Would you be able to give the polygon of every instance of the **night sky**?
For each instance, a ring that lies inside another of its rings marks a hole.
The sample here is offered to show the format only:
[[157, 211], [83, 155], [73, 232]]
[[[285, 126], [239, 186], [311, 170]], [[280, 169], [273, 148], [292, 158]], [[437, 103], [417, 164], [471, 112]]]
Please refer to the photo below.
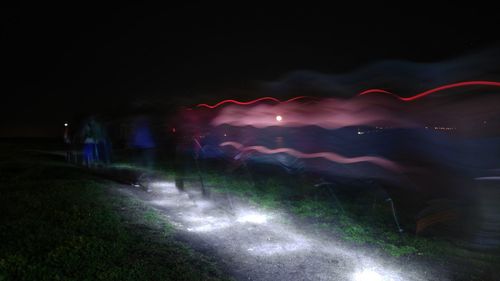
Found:
[[356, 7], [324, 6], [307, 6], [303, 5], [269, 6], [236, 5], [232, 6], [196, 5], [164, 8], [128, 5], [106, 6], [19, 6], [2, 9], [2, 36], [4, 80], [1, 107], [0, 136], [50, 136], [59, 132], [61, 124], [81, 113], [124, 113], [149, 104], [162, 105], [167, 112], [175, 105], [188, 105], [199, 102], [213, 102], [230, 97], [251, 98], [260, 82], [277, 80], [288, 73], [299, 70], [308, 70], [331, 74], [346, 73], [378, 61], [391, 60], [432, 63], [472, 54], [486, 49], [497, 48], [500, 41], [500, 18], [493, 7], [481, 6], [434, 8], [416, 2], [402, 7], [376, 6], [366, 7], [360, 4]]

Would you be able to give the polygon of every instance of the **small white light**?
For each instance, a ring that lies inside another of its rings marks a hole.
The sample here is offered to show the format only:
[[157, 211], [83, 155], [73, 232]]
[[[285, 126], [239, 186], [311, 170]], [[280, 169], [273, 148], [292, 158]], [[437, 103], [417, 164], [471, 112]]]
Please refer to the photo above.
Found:
[[281, 115], [277, 115], [276, 118], [277, 121], [280, 122], [282, 121], [282, 116]]
[[363, 270], [365, 271], [355, 273], [353, 279], [355, 281], [382, 281], [384, 280], [380, 274], [374, 271], [370, 270]]
[[67, 127], [68, 125], [68, 123], [64, 123], [64, 126]]

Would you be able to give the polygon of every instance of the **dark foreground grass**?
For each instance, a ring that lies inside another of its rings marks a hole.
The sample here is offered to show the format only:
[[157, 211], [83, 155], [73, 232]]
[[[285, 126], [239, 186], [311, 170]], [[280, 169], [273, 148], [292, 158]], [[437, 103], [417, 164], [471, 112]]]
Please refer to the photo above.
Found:
[[110, 195], [109, 188], [110, 184], [86, 174], [82, 170], [34, 155], [20, 157], [19, 153], [4, 149], [1, 153], [0, 171], [0, 280], [199, 280], [224, 280], [223, 276], [217, 269], [213, 262], [178, 242], [171, 236], [172, 228], [159, 214], [137, 202]]

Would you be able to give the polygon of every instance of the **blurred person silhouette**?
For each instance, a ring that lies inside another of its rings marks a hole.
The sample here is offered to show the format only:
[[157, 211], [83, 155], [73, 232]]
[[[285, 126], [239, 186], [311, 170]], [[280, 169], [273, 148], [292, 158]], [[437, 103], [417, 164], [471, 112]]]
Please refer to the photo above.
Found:
[[95, 160], [100, 163], [106, 165], [110, 164], [111, 148], [111, 142], [109, 137], [105, 126], [102, 120], [97, 121], [94, 119], [92, 123], [95, 139], [96, 144], [95, 151]]
[[174, 160], [175, 182], [176, 188], [183, 192], [184, 189], [184, 180], [186, 172], [186, 167], [191, 160], [191, 146], [192, 140], [189, 135], [186, 135], [184, 131], [177, 129], [174, 133], [174, 143], [175, 149], [174, 156]]
[[174, 156], [175, 184], [178, 190], [183, 191], [185, 187], [184, 184], [186, 175], [190, 172], [197, 163], [197, 158], [200, 154], [201, 145], [200, 142], [200, 133], [198, 116], [192, 112], [182, 109], [179, 113], [177, 117], [176, 123], [180, 125], [176, 129], [173, 136], [175, 149]]
[[97, 141], [96, 122], [92, 116], [88, 121], [84, 123], [82, 130], [81, 135], [83, 142], [83, 159], [82, 164], [88, 167], [93, 167], [96, 163], [97, 158], [98, 160]]
[[149, 118], [141, 116], [136, 118], [133, 122], [131, 139], [130, 143], [131, 147], [135, 150], [136, 154], [136, 162], [137, 164], [149, 169], [153, 169], [154, 167], [156, 148], [156, 143], [153, 135]]
[[65, 155], [65, 160], [68, 162], [72, 162], [73, 155], [72, 150], [72, 142], [70, 133], [69, 129], [69, 125], [68, 123], [64, 123], [64, 127], [63, 140]]

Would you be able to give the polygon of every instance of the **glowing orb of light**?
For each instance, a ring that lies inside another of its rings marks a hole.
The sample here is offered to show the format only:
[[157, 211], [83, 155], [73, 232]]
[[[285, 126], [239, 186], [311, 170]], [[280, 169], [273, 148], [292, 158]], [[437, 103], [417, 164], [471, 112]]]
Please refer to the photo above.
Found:
[[243, 223], [247, 223], [262, 224], [267, 222], [267, 216], [259, 214], [246, 214], [239, 217], [238, 216], [237, 222]]
[[64, 126], [67, 127], [68, 125], [68, 123], [64, 123]]
[[282, 121], [282, 116], [281, 115], [277, 115], [276, 118], [277, 121], [280, 122]]
[[353, 277], [353, 281], [383, 281], [384, 279], [380, 274], [374, 271], [370, 270], [364, 270], [360, 272], [356, 272]]

